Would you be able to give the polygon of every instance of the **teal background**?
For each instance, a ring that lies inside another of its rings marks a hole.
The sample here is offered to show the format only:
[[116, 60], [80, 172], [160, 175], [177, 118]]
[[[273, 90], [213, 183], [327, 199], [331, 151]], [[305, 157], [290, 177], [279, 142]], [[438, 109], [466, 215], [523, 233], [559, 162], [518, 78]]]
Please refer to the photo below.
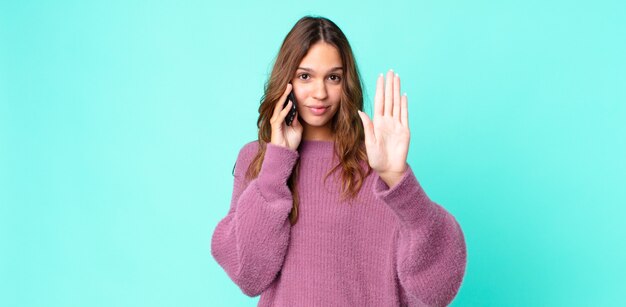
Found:
[[272, 62], [285, 35], [298, 19], [308, 13], [328, 17], [340, 26], [352, 44], [367, 91], [366, 109], [370, 115], [376, 75], [391, 68], [399, 73], [409, 100], [411, 139], [409, 162], [428, 194], [457, 218], [466, 236], [468, 263], [464, 282], [452, 306], [600, 306], [625, 304], [626, 277], [626, 4], [622, 1], [415, 1], [383, 3], [320, 1], [305, 4], [289, 1], [261, 2], [149, 1], [1, 1], [0, 10], [0, 306], [254, 306], [259, 299], [246, 297], [210, 256], [212, 230], [228, 210], [232, 188], [232, 167], [242, 145], [256, 138], [257, 108]]

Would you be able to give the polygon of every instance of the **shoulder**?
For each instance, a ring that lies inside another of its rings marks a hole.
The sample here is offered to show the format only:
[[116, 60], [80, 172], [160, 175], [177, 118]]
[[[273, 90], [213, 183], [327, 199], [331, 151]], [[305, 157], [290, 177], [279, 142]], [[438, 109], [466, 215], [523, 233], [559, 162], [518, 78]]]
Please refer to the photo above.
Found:
[[237, 161], [250, 160], [255, 156], [258, 151], [259, 146], [258, 141], [259, 140], [254, 140], [244, 144], [239, 151]]
[[244, 144], [240, 149], [232, 171], [234, 176], [237, 177], [243, 176], [245, 173], [249, 165], [252, 161], [258, 151], [259, 146], [258, 144], [258, 140], [254, 140]]

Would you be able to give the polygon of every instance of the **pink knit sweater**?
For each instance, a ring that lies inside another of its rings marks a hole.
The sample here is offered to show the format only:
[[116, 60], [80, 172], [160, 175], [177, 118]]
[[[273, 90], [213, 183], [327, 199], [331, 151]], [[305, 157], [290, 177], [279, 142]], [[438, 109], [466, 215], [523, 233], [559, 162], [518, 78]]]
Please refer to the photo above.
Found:
[[[466, 264], [466, 247], [462, 230], [453, 216], [427, 196], [415, 176], [410, 166], [398, 183], [390, 189], [374, 170], [366, 179], [355, 203], [340, 202], [340, 170], [330, 175], [324, 186], [323, 177], [335, 164], [332, 141], [302, 141], [297, 151], [269, 143], [259, 176], [249, 181], [243, 177], [258, 148], [257, 140], [248, 143], [240, 150], [235, 167], [233, 194], [229, 212], [217, 225], [212, 237], [211, 246], [212, 255], [232, 280], [248, 296], [261, 295], [258, 306], [444, 306], [450, 303], [456, 295], [464, 276]], [[298, 223], [291, 227], [288, 217], [292, 204], [292, 195], [286, 183], [298, 158], [300, 161], [300, 172], [297, 184], [300, 198]]]

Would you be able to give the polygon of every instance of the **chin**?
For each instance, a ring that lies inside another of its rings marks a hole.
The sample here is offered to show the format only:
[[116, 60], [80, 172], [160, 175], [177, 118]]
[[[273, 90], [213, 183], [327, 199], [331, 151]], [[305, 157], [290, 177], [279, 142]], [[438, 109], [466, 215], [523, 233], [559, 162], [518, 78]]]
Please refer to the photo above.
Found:
[[330, 120], [324, 120], [316, 119], [318, 120], [309, 121], [305, 120], [304, 122], [309, 126], [318, 127], [323, 127], [329, 124]]

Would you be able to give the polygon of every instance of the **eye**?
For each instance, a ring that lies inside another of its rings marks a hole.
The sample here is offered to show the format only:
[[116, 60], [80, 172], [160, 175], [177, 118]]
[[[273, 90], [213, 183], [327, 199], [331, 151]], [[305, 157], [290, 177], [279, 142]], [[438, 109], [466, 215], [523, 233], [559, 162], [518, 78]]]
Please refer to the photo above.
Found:
[[342, 78], [338, 75], [331, 75], [330, 77], [332, 81], [340, 81], [341, 79]]
[[306, 73], [303, 73], [299, 75], [299, 78], [305, 80], [309, 78], [304, 78], [306, 75], [306, 77], [310, 76]]

